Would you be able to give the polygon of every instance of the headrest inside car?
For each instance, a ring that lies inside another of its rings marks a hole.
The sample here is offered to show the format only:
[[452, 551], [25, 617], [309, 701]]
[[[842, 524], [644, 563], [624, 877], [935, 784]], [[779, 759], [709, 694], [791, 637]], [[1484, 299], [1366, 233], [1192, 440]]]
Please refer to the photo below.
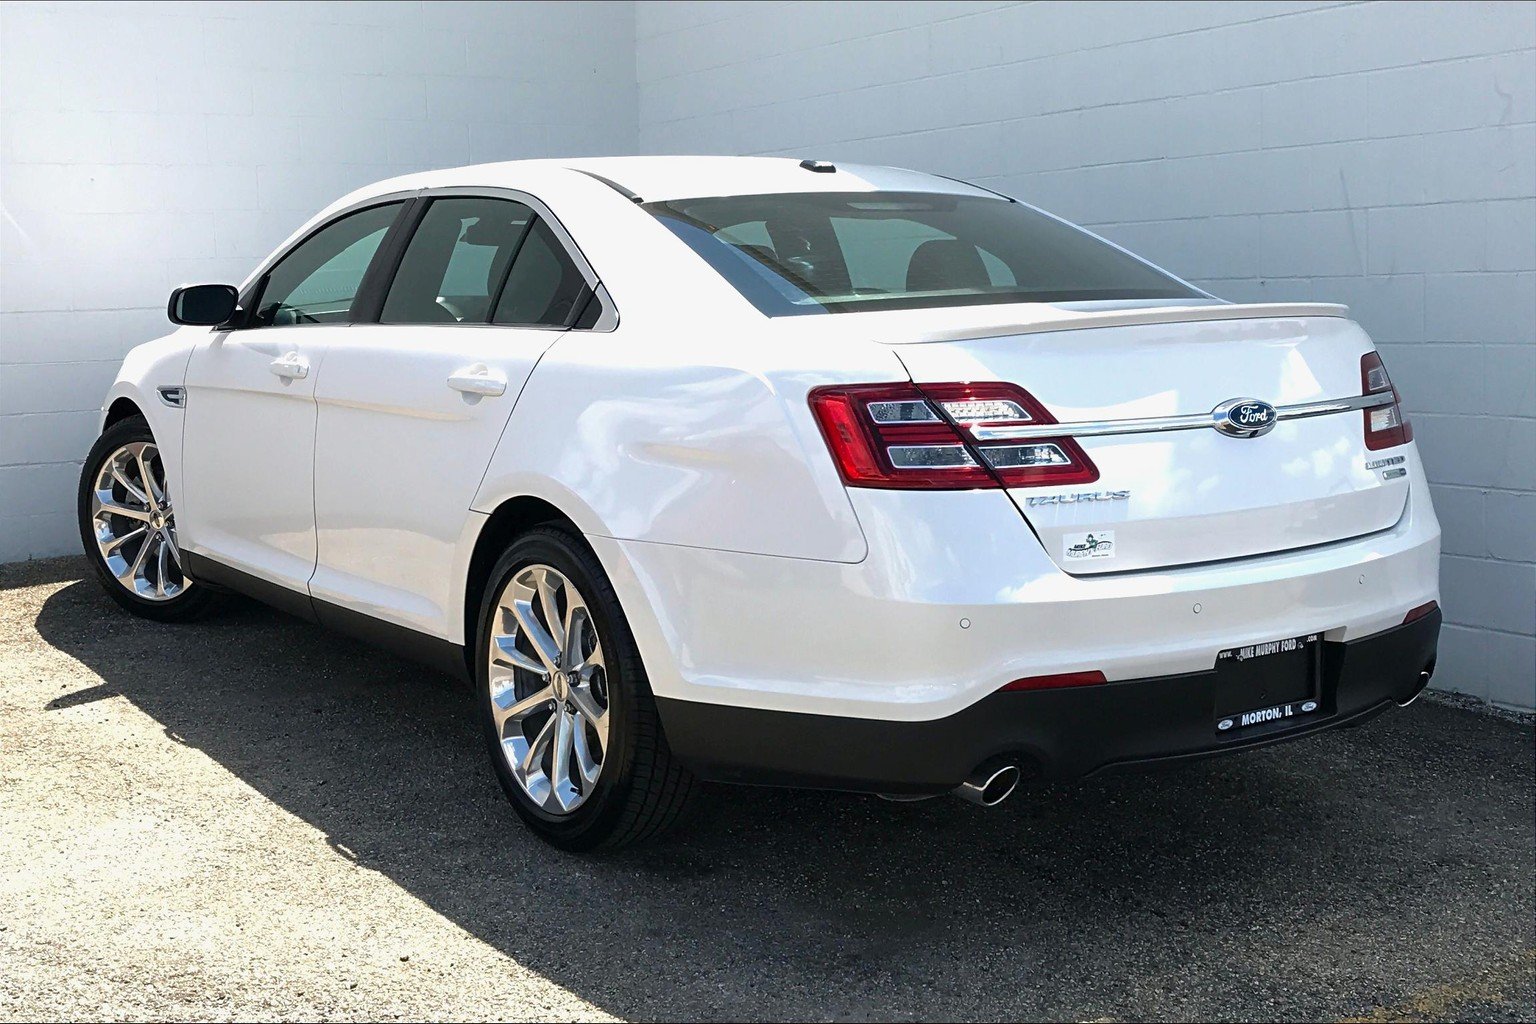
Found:
[[911, 292], [950, 290], [985, 290], [991, 286], [990, 276], [976, 246], [960, 239], [932, 239], [917, 246], [910, 259], [906, 277], [906, 289]]
[[509, 219], [493, 218], [482, 216], [464, 230], [461, 241], [473, 245], [501, 247], [515, 243], [522, 233], [527, 223], [525, 218]]

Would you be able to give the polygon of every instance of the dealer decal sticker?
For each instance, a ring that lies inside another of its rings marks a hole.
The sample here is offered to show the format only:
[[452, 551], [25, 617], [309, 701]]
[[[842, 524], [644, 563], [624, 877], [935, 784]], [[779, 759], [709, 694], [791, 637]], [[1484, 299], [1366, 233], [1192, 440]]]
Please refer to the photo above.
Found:
[[1068, 534], [1063, 537], [1063, 554], [1066, 559], [1075, 560], [1113, 558], [1115, 553], [1113, 529], [1093, 532]]

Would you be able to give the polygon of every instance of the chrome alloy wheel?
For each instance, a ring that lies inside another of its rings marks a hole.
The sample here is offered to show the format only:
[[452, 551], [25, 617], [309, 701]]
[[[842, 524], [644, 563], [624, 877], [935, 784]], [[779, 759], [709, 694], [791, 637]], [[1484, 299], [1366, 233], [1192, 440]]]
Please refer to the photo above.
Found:
[[491, 709], [503, 755], [520, 788], [544, 812], [554, 815], [570, 814], [591, 796], [602, 771], [609, 740], [609, 692], [604, 652], [589, 608], [575, 585], [556, 569], [538, 563], [517, 570], [501, 593], [491, 619], [488, 662]]
[[176, 536], [174, 512], [157, 447], [151, 442], [135, 441], [116, 449], [100, 466], [91, 496], [92, 525], [100, 553], [108, 570], [122, 586], [144, 600], [167, 601], [183, 593], [192, 583], [185, 573]]

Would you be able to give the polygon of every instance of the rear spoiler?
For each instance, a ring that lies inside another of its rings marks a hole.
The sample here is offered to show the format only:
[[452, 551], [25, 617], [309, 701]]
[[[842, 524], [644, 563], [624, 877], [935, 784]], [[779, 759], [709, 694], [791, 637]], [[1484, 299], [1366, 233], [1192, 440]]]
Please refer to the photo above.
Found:
[[1076, 310], [1047, 305], [1035, 307], [1030, 318], [936, 329], [915, 331], [904, 337], [880, 338], [886, 344], [907, 344], [966, 340], [1026, 334], [1109, 327], [1247, 319], [1290, 319], [1316, 317], [1347, 318], [1349, 310], [1346, 305], [1326, 303], [1256, 303], [1191, 306], [1159, 306], [1102, 310]]

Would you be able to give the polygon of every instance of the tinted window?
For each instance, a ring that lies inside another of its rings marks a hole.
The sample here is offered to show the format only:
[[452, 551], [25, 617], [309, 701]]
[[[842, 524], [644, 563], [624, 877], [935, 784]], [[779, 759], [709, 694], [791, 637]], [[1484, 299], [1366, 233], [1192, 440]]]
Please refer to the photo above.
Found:
[[589, 294], [584, 277], [566, 252], [564, 247], [546, 222], [536, 221], [514, 261], [493, 319], [497, 324], [564, 326], [570, 324], [580, 314]]
[[433, 201], [412, 237], [387, 295], [381, 318], [384, 323], [486, 323], [493, 297], [497, 294], [535, 216], [525, 205], [507, 200], [475, 197], [438, 199]]
[[281, 325], [346, 322], [366, 270], [400, 208], [398, 203], [366, 209], [334, 221], [300, 244], [269, 272], [258, 303], [255, 325]]
[[1015, 302], [1060, 302], [1124, 299], [1189, 299], [1205, 297], [1181, 282], [1081, 230], [1024, 205], [996, 198], [920, 193], [869, 192], [865, 193], [805, 193], [692, 199], [646, 204], [648, 209], [768, 316]]

